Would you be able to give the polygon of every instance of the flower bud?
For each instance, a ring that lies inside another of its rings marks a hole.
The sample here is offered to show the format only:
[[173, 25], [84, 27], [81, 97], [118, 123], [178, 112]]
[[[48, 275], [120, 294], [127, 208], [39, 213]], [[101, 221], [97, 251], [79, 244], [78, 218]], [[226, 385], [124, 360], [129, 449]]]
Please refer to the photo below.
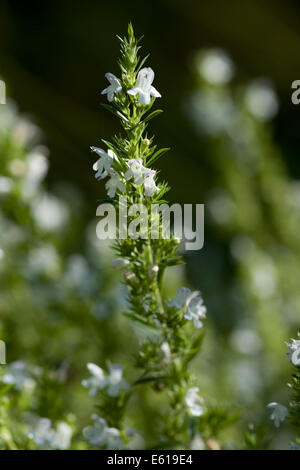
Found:
[[131, 271], [128, 270], [123, 273], [123, 278], [126, 280], [124, 281], [129, 281], [134, 279], [135, 278], [135, 274]]
[[142, 140], [143, 145], [146, 147], [148, 147], [150, 144], [150, 140], [147, 138], [146, 138]]
[[213, 450], [219, 450], [221, 449], [219, 443], [215, 440], [211, 438], [210, 438], [206, 440], [206, 447], [207, 445], [208, 449]]
[[113, 269], [121, 269], [126, 267], [130, 264], [128, 260], [120, 257], [118, 257], [112, 261], [112, 265]]
[[154, 277], [152, 278], [156, 277], [159, 271], [159, 267], [158, 265], [154, 265], [149, 268], [149, 273], [150, 277]]

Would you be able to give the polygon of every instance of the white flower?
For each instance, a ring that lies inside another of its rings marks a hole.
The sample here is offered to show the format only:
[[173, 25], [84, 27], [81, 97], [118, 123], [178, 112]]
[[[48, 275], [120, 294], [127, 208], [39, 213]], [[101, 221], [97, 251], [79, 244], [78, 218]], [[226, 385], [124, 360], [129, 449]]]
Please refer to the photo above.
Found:
[[145, 196], [152, 197], [159, 188], [156, 185], [154, 180], [155, 174], [156, 172], [153, 170], [148, 170], [145, 176], [144, 183]]
[[92, 418], [94, 422], [93, 426], [89, 426], [83, 429], [83, 433], [84, 437], [89, 441], [91, 445], [100, 447], [104, 447], [108, 450], [121, 450], [124, 446], [120, 436], [120, 433], [118, 429], [110, 427], [108, 427], [107, 422], [102, 418], [96, 415], [93, 415]]
[[112, 364], [109, 368], [109, 375], [107, 378], [107, 386], [108, 384], [107, 394], [112, 397], [114, 397], [118, 396], [121, 390], [128, 390], [128, 386], [126, 382], [122, 377], [123, 373], [123, 369], [121, 365], [117, 364]]
[[139, 185], [144, 184], [145, 195], [150, 197], [154, 195], [155, 191], [159, 189], [156, 185], [154, 181], [155, 174], [156, 174], [155, 170], [152, 170], [143, 166], [142, 162], [143, 162], [141, 158], [134, 159], [130, 159], [127, 163], [129, 167], [128, 171], [124, 175], [126, 180], [134, 179], [134, 183]]
[[101, 157], [95, 162], [93, 166], [93, 170], [97, 172], [96, 173], [95, 175], [96, 179], [100, 180], [108, 176], [108, 173], [112, 165], [113, 159], [118, 160], [116, 155], [110, 148], [106, 151], [100, 148], [91, 146], [93, 147], [90, 147], [93, 152], [94, 152]]
[[292, 339], [292, 343], [286, 343], [289, 349], [288, 353], [286, 355], [294, 366], [300, 366], [300, 340], [298, 340]]
[[69, 425], [64, 422], [59, 422], [56, 430], [51, 427], [52, 424], [50, 419], [46, 418], [40, 418], [37, 423], [34, 429], [29, 432], [29, 438], [33, 439], [37, 446], [41, 447], [45, 449], [56, 449], [61, 450], [69, 448], [72, 434], [72, 431]]
[[112, 397], [118, 396], [121, 390], [127, 390], [128, 386], [126, 382], [122, 377], [123, 369], [121, 365], [117, 364], [112, 364], [109, 368], [109, 374], [110, 375], [106, 376], [102, 368], [92, 363], [88, 363], [87, 367], [91, 375], [91, 377], [82, 381], [82, 385], [90, 389], [89, 393], [91, 396], [95, 396], [99, 390], [103, 389], [107, 387], [107, 394]]
[[145, 105], [149, 105], [151, 100], [151, 96], [156, 97], [161, 97], [161, 95], [152, 85], [154, 78], [154, 71], [150, 68], [142, 68], [138, 74], [137, 78], [137, 82], [136, 86], [126, 92], [131, 95], [139, 94], [138, 100], [141, 104]]
[[195, 328], [202, 328], [203, 324], [201, 320], [201, 319], [205, 318], [206, 314], [206, 308], [203, 304], [203, 300], [198, 291], [195, 291], [188, 297], [186, 302], [187, 310], [185, 314], [184, 313], [184, 318], [188, 320], [193, 320]]
[[273, 409], [273, 411], [270, 417], [270, 419], [274, 421], [274, 426], [279, 427], [281, 422], [285, 420], [289, 413], [288, 409], [284, 406], [275, 402], [272, 402], [267, 405], [267, 408]]
[[130, 180], [132, 178], [134, 179], [134, 183], [139, 185], [143, 184], [145, 176], [147, 173], [148, 169], [142, 165], [142, 160], [141, 158], [137, 158], [135, 159], [129, 159], [127, 163], [129, 167], [128, 171], [124, 175], [126, 180]]
[[91, 377], [82, 381], [82, 385], [85, 387], [90, 389], [89, 393], [91, 396], [95, 396], [99, 390], [104, 388], [107, 384], [107, 381], [105, 377], [103, 369], [98, 366], [97, 365], [92, 363], [87, 363], [87, 367], [91, 375]]
[[7, 368], [6, 372], [1, 379], [4, 384], [13, 384], [15, 389], [20, 390], [25, 388], [30, 389], [36, 384], [32, 377], [29, 371], [28, 365], [24, 361], [19, 360], [11, 363]]
[[106, 73], [105, 76], [110, 83], [110, 85], [101, 92], [102, 95], [107, 94], [107, 98], [109, 102], [112, 102], [114, 98], [114, 95], [117, 94], [122, 91], [122, 87], [120, 81], [114, 74], [110, 73]]
[[121, 257], [119, 257], [112, 260], [112, 265], [113, 269], [121, 269], [126, 267], [130, 264], [129, 260], [126, 259]]
[[198, 394], [199, 388], [197, 387], [193, 387], [189, 389], [188, 389], [186, 393], [184, 401], [189, 410], [190, 414], [193, 416], [201, 416], [203, 413], [202, 400], [199, 396]]
[[112, 198], [115, 196], [117, 190], [118, 190], [123, 193], [126, 187], [121, 178], [119, 174], [112, 169], [109, 170], [110, 179], [106, 182], [105, 186], [107, 190], [108, 196]]
[[185, 287], [180, 287], [177, 291], [176, 295], [172, 301], [167, 304], [171, 307], [175, 307], [173, 308], [179, 309], [183, 308], [185, 305], [187, 300], [191, 293], [191, 291], [189, 288]]

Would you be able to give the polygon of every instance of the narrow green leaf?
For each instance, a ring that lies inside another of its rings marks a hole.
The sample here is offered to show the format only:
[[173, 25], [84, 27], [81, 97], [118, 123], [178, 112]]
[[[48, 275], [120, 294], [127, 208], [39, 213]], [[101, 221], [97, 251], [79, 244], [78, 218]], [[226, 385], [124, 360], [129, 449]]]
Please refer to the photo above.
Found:
[[104, 144], [109, 148], [116, 154], [118, 154], [118, 152], [116, 148], [113, 144], [108, 141], [104, 140], [106, 139], [101, 139]]
[[185, 264], [185, 262], [182, 258], [178, 257], [173, 257], [175, 258], [169, 258], [166, 263], [166, 265], [170, 267], [171, 266], [173, 266], [181, 264]]
[[156, 110], [151, 113], [145, 118], [143, 122], [145, 123], [149, 121], [155, 117], [163, 112], [163, 110], [159, 109]]
[[101, 103], [101, 106], [108, 110], [109, 111], [116, 116], [122, 119], [123, 121], [128, 122], [128, 120], [126, 116], [124, 115], [119, 111], [112, 106], [105, 103]]

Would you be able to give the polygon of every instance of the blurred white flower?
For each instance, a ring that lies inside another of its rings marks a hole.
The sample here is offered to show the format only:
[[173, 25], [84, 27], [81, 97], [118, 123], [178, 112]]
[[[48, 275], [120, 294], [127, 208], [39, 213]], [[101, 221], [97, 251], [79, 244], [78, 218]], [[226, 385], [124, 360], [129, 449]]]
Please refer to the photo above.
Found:
[[296, 442], [291, 442], [290, 447], [292, 450], [300, 450], [300, 444], [294, 443]]
[[11, 174], [16, 177], [19, 177], [24, 175], [26, 171], [26, 164], [23, 160], [19, 159], [13, 159], [10, 163], [9, 161], [8, 167]]
[[93, 291], [93, 289], [97, 288], [97, 280], [86, 258], [79, 253], [75, 253], [70, 256], [67, 261], [67, 265], [64, 279], [67, 285], [74, 288], [83, 295], [87, 295]]
[[103, 179], [107, 176], [110, 169], [114, 160], [118, 160], [118, 159], [115, 153], [110, 149], [106, 151], [100, 148], [96, 147], [90, 147], [93, 152], [94, 152], [101, 157], [95, 162], [93, 166], [93, 170], [96, 171], [95, 178], [99, 180]]
[[62, 229], [66, 223], [68, 219], [69, 215], [69, 211], [67, 206], [64, 201], [52, 195], [48, 194], [44, 194], [43, 196], [35, 200], [32, 204], [32, 215], [35, 221], [39, 228], [51, 232], [56, 232]]
[[234, 202], [230, 196], [226, 191], [220, 189], [216, 189], [210, 193], [208, 203], [208, 207], [210, 212], [216, 223], [220, 224], [224, 224], [229, 223], [233, 220], [236, 212], [236, 206]]
[[37, 141], [41, 133], [39, 128], [33, 123], [29, 121], [27, 117], [19, 116], [21, 115], [15, 115], [15, 121], [14, 126], [12, 130], [12, 135], [14, 140], [20, 144], [25, 145], [29, 143], [31, 144], [36, 141]]
[[88, 393], [92, 396], [95, 396], [99, 390], [103, 389], [107, 384], [107, 381], [105, 377], [103, 369], [98, 366], [97, 365], [92, 363], [87, 363], [87, 367], [91, 375], [91, 377], [82, 381], [82, 385], [85, 387], [90, 389]]
[[123, 442], [120, 436], [120, 432], [118, 429], [108, 426], [106, 420], [96, 415], [92, 415], [92, 419], [94, 422], [93, 426], [89, 426], [83, 429], [83, 433], [84, 437], [88, 440], [91, 445], [99, 447], [103, 447], [108, 450], [123, 450], [124, 446]]
[[177, 309], [180, 309], [184, 307], [189, 296], [190, 296], [191, 292], [191, 291], [189, 288], [185, 287], [180, 287], [177, 291], [177, 292], [173, 300], [168, 303], [169, 307], [173, 307]]
[[277, 96], [271, 84], [267, 80], [261, 79], [257, 79], [250, 84], [247, 88], [245, 94], [245, 103], [249, 111], [257, 118], [263, 121], [269, 120], [275, 116], [279, 108]]
[[292, 342], [290, 343], [286, 343], [289, 349], [287, 354], [286, 355], [292, 364], [296, 366], [300, 366], [300, 340], [298, 340], [292, 339]]
[[127, 437], [131, 439], [127, 442], [126, 447], [127, 449], [132, 450], [143, 450], [145, 447], [145, 442], [142, 436], [133, 428], [127, 428], [126, 431]]
[[58, 422], [56, 430], [51, 427], [52, 423], [50, 419], [46, 418], [40, 418], [37, 423], [34, 429], [29, 432], [29, 437], [34, 440], [37, 446], [42, 448], [46, 450], [51, 449], [63, 450], [69, 448], [72, 434], [72, 430], [68, 424], [64, 422]]
[[118, 190], [123, 193], [126, 187], [121, 178], [119, 174], [111, 168], [108, 173], [110, 177], [110, 179], [106, 182], [105, 187], [106, 187], [108, 196], [112, 198], [115, 196], [117, 190]]
[[72, 435], [72, 430], [68, 424], [64, 422], [59, 422], [57, 426], [57, 429], [54, 436], [52, 440], [52, 447], [56, 449], [61, 449], [59, 450], [67, 449], [69, 448]]
[[117, 364], [112, 364], [109, 368], [109, 373], [107, 376], [104, 372], [103, 369], [96, 365], [97, 364], [89, 363], [88, 362], [87, 367], [91, 375], [91, 377], [82, 381], [82, 385], [90, 389], [89, 393], [91, 396], [95, 396], [99, 390], [106, 388], [106, 392], [109, 396], [114, 397], [118, 396], [121, 390], [126, 390], [129, 388], [126, 382], [122, 377], [123, 373], [123, 369], [121, 365]]
[[109, 102], [113, 102], [114, 96], [122, 91], [122, 88], [120, 80], [113, 74], [111, 73], [106, 73], [105, 76], [109, 82], [111, 84], [101, 92], [102, 95], [107, 94], [107, 98]]
[[234, 72], [234, 66], [232, 60], [224, 50], [216, 48], [204, 52], [200, 52], [196, 58], [196, 66], [199, 74], [207, 81], [212, 84], [219, 85], [223, 85], [227, 83], [232, 79]]
[[127, 91], [127, 93], [134, 96], [137, 94], [139, 95], [138, 98], [139, 102], [144, 105], [149, 105], [151, 100], [151, 96], [156, 97], [161, 97], [161, 95], [152, 85], [154, 78], [154, 72], [150, 67], [144, 68], [139, 71], [137, 78], [137, 84], [131, 89]]
[[56, 276], [59, 272], [60, 266], [60, 262], [58, 254], [54, 245], [48, 243], [30, 250], [28, 257], [28, 262], [25, 268], [30, 275], [39, 275]]
[[221, 134], [235, 136], [237, 124], [240, 122], [240, 113], [235, 103], [230, 95], [222, 89], [205, 89], [194, 92], [187, 101], [186, 110], [193, 120], [198, 132], [202, 134], [207, 134], [210, 136], [218, 136]]
[[38, 149], [28, 155], [26, 164], [27, 166], [26, 173], [22, 182], [22, 193], [25, 198], [29, 198], [33, 197], [36, 193], [41, 182], [44, 178], [47, 173], [49, 164], [47, 157]]
[[108, 384], [107, 394], [112, 397], [115, 397], [119, 395], [120, 391], [124, 390], [125, 392], [129, 388], [127, 383], [123, 378], [123, 368], [121, 365], [117, 364], [112, 364], [109, 368], [109, 374], [107, 378], [107, 386]]
[[121, 269], [126, 267], [130, 264], [129, 260], [126, 259], [121, 257], [119, 257], [112, 260], [112, 265], [113, 269]]
[[284, 406], [280, 404], [275, 402], [272, 402], [267, 405], [267, 408], [269, 408], [273, 410], [272, 415], [271, 413], [270, 419], [274, 421], [274, 426], [279, 427], [281, 422], [283, 422], [288, 415], [289, 413], [288, 409]]
[[164, 364], [168, 364], [170, 362], [171, 356], [171, 350], [169, 345], [166, 341], [161, 344], [160, 349], [163, 357], [162, 361]]
[[263, 298], [267, 298], [272, 296], [276, 291], [278, 281], [278, 277], [276, 268], [273, 261], [270, 257], [266, 256], [262, 256], [258, 259], [254, 259], [250, 267], [250, 271], [252, 287], [254, 294], [258, 297]]
[[261, 343], [260, 339], [258, 335], [255, 331], [248, 328], [238, 328], [233, 331], [230, 338], [230, 342], [233, 348], [240, 353], [247, 354], [251, 355], [256, 354], [260, 351], [261, 347]]
[[187, 310], [185, 314], [184, 313], [184, 318], [188, 320], [193, 320], [193, 321], [195, 328], [202, 328], [203, 324], [204, 323], [200, 320], [205, 318], [206, 316], [206, 308], [203, 304], [203, 300], [199, 292], [195, 290], [187, 299], [186, 304]]
[[204, 450], [205, 448], [205, 443], [200, 435], [200, 434], [197, 433], [193, 438], [190, 444], [189, 449], [192, 450]]
[[6, 194], [10, 193], [13, 185], [13, 183], [12, 179], [7, 177], [1, 176], [0, 177], [0, 195], [2, 194]]
[[200, 396], [198, 395], [199, 389], [198, 387], [193, 387], [189, 389], [188, 389], [186, 393], [184, 401], [189, 410], [189, 411], [192, 416], [196, 416], [198, 417], [202, 415], [203, 413], [202, 400]]
[[233, 385], [241, 400], [243, 400], [246, 404], [255, 402], [257, 394], [261, 391], [262, 387], [261, 376], [261, 370], [258, 362], [254, 359], [250, 359], [246, 359], [238, 360], [237, 362], [231, 361], [227, 368], [227, 372], [229, 380]]
[[14, 388], [18, 390], [25, 389], [31, 390], [35, 386], [35, 382], [29, 370], [28, 365], [23, 361], [19, 360], [13, 362], [7, 366], [6, 371], [1, 379], [4, 384], [9, 384], [14, 385]]
[[28, 176], [31, 181], [35, 181], [39, 182], [44, 178], [47, 173], [49, 165], [49, 163], [47, 157], [41, 152], [37, 149], [38, 150], [34, 151], [28, 155], [27, 160], [27, 170]]

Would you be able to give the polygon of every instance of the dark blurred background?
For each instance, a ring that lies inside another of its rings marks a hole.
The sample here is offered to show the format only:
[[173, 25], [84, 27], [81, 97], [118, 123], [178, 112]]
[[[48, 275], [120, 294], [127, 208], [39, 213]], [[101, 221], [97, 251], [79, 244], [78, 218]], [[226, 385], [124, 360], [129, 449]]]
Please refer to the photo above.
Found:
[[212, 177], [199, 153], [195, 154], [191, 127], [182, 110], [182, 103], [192, 84], [190, 61], [193, 52], [203, 47], [220, 46], [227, 50], [237, 65], [236, 81], [264, 75], [271, 78], [279, 95], [281, 106], [275, 121], [275, 138], [281, 145], [290, 173], [296, 178], [300, 176], [298, 152], [299, 140], [300, 110], [291, 103], [291, 82], [299, 77], [300, 49], [299, 20], [300, 6], [298, 1], [244, 0], [243, 2], [214, 0], [207, 2], [168, 0], [144, 2], [130, 0], [110, 1], [88, 0], [84, 2], [67, 0], [50, 2], [2, 0], [0, 6], [0, 72], [8, 84], [8, 94], [15, 99], [22, 111], [31, 114], [44, 131], [46, 142], [50, 149], [51, 161], [49, 181], [68, 180], [78, 184], [87, 198], [87, 217], [94, 216], [97, 199], [104, 196], [104, 185], [98, 185], [91, 170], [92, 157], [89, 152], [89, 145], [100, 145], [100, 138], [110, 138], [116, 130], [116, 120], [100, 106], [100, 92], [106, 85], [104, 72], [118, 73], [116, 62], [119, 47], [116, 34], [125, 34], [128, 22], [132, 21], [137, 35], [144, 35], [143, 53], [152, 52], [148, 63], [156, 72], [155, 86], [164, 94], [159, 103], [165, 113], [153, 123], [152, 128], [161, 146], [170, 146], [173, 152], [157, 164], [172, 187], [170, 199], [185, 202], [202, 202], [204, 192]]

